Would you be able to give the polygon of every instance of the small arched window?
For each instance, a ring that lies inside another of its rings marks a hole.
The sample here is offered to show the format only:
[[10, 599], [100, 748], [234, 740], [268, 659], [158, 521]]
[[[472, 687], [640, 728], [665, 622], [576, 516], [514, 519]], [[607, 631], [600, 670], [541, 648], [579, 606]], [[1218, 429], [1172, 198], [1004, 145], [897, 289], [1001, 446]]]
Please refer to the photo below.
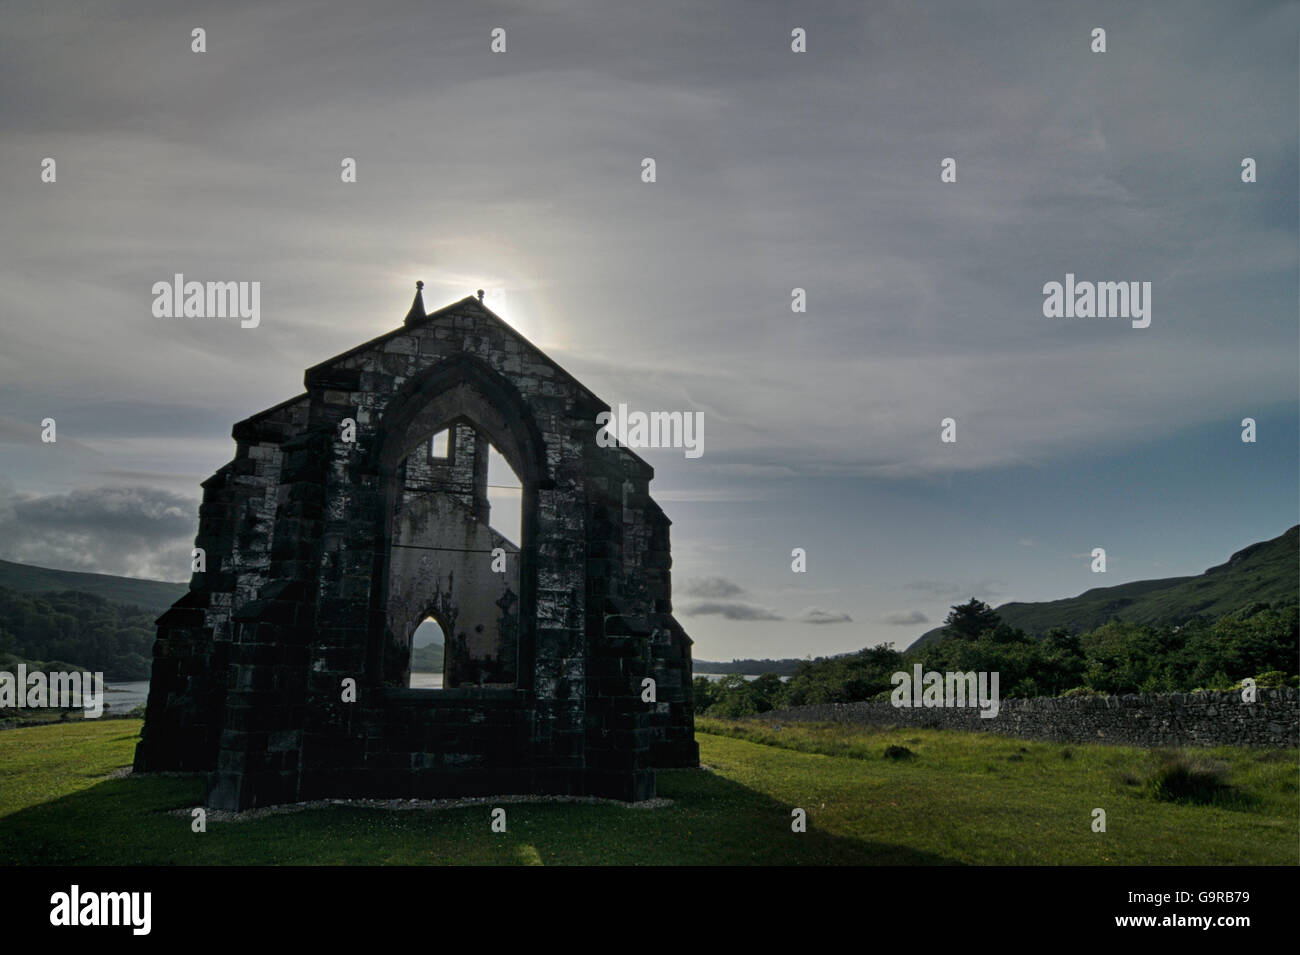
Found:
[[442, 628], [435, 618], [428, 615], [416, 628], [412, 636], [409, 687], [413, 689], [443, 689], [446, 654], [446, 639]]

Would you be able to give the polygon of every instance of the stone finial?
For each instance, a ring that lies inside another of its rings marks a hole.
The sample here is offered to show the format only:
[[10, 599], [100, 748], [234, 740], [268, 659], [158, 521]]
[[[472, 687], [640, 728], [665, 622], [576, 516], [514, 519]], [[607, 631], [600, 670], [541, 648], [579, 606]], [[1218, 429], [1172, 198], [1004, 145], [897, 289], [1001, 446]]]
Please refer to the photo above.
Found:
[[476, 294], [478, 299], [480, 302], [483, 300], [485, 293], [483, 289], [478, 289]]
[[404, 320], [404, 325], [409, 325], [413, 323], [422, 321], [426, 318], [426, 314], [422, 298], [423, 281], [416, 281], [417, 290], [413, 302], [409, 311]]

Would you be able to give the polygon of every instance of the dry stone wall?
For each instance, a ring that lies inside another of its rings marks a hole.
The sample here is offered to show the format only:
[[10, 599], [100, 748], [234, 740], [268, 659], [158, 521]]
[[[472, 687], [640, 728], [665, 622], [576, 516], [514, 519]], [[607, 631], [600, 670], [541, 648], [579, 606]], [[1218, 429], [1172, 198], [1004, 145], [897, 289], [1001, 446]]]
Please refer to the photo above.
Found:
[[805, 706], [771, 711], [758, 718], [767, 723], [798, 722], [834, 722], [881, 726], [976, 730], [1036, 740], [1078, 743], [1091, 742], [1149, 747], [1237, 745], [1263, 747], [1296, 746], [1300, 739], [1300, 691], [1293, 688], [1259, 689], [1255, 703], [1244, 703], [1239, 692], [1212, 692], [1002, 700], [997, 717], [981, 718], [979, 708], [940, 707], [928, 708], [896, 708], [887, 700]]

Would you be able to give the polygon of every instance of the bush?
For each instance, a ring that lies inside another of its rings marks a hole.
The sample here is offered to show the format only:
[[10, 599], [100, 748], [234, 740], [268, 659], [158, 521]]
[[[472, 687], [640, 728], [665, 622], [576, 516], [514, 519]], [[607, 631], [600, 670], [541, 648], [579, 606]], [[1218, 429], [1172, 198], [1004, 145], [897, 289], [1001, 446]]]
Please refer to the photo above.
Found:
[[693, 680], [693, 693], [695, 712], [703, 716], [712, 704], [716, 701], [713, 683], [705, 677], [697, 676]]
[[906, 746], [888, 745], [884, 752], [884, 757], [888, 759], [895, 760], [914, 758], [916, 754]]
[[1279, 688], [1287, 685], [1288, 677], [1284, 671], [1277, 670], [1273, 670], [1258, 674], [1254, 679], [1257, 687], [1264, 688]]
[[1092, 697], [1104, 695], [1094, 688], [1087, 686], [1077, 686], [1063, 692], [1061, 697]]
[[1147, 789], [1153, 797], [1162, 801], [1191, 803], [1205, 805], [1214, 803], [1222, 796], [1231, 792], [1231, 787], [1226, 784], [1226, 767], [1222, 764], [1174, 753], [1161, 753], [1156, 767], [1146, 780]]
[[1034, 679], [1030, 677], [1026, 677], [1016, 682], [1006, 694], [1007, 698], [1013, 698], [1026, 699], [1038, 697], [1043, 695]]
[[[708, 706], [703, 708], [697, 696], [696, 710], [709, 717], [735, 719], [761, 714], [785, 704], [785, 685], [776, 674], [764, 674], [751, 681], [738, 674], [728, 674], [707, 688]], [[697, 681], [697, 694], [700, 688]]]

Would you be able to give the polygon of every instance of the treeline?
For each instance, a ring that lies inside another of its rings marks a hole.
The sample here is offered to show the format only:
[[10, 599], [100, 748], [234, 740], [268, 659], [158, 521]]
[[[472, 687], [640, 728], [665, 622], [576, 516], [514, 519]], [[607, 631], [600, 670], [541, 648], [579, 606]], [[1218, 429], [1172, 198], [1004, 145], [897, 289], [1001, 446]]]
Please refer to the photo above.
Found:
[[1184, 692], [1206, 689], [1228, 690], [1250, 676], [1260, 685], [1297, 685], [1297, 648], [1300, 643], [1300, 615], [1296, 603], [1259, 604], [1213, 621], [1199, 619], [1180, 626], [1160, 627], [1113, 621], [1081, 635], [1059, 626], [1040, 639], [1005, 624], [987, 604], [976, 600], [953, 608], [945, 622], [948, 633], [939, 643], [899, 653], [887, 644], [840, 657], [801, 662], [787, 682], [770, 673], [749, 682], [734, 674], [713, 683], [700, 677], [695, 680], [696, 712], [726, 718], [754, 715], [779, 707], [866, 700], [892, 691], [891, 675], [919, 664], [927, 671], [998, 672], [1001, 698], [1072, 695], [1093, 693]]
[[694, 665], [694, 669], [699, 672], [714, 674], [764, 674], [771, 673], [780, 676], [792, 676], [803, 661], [796, 658], [778, 659], [748, 659], [734, 659], [730, 662], [698, 660]]
[[0, 669], [12, 671], [19, 662], [45, 670], [75, 670], [102, 671], [108, 680], [121, 681], [149, 679], [157, 612], [117, 603], [89, 594], [74, 591], [34, 594], [0, 588]]

